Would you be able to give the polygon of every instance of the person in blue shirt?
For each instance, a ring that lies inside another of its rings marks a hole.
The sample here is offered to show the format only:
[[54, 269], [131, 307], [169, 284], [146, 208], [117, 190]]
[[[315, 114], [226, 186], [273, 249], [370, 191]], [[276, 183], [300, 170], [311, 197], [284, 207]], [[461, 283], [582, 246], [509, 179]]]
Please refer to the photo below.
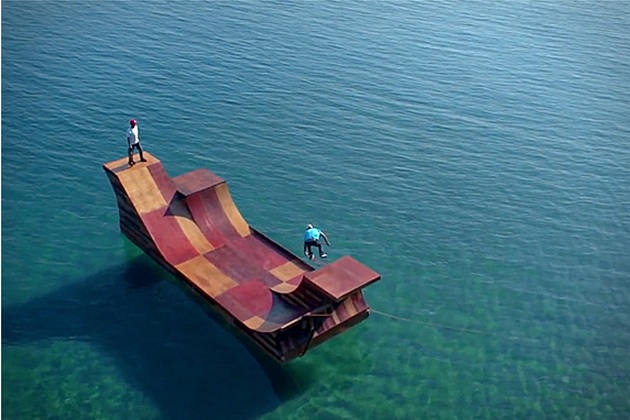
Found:
[[304, 236], [304, 252], [307, 257], [311, 260], [315, 258], [311, 248], [314, 246], [318, 249], [320, 258], [326, 258], [327, 254], [323, 252], [322, 246], [320, 242], [320, 238], [323, 238], [328, 246], [330, 246], [330, 242], [329, 240], [323, 231], [315, 227], [311, 224], [308, 224]]

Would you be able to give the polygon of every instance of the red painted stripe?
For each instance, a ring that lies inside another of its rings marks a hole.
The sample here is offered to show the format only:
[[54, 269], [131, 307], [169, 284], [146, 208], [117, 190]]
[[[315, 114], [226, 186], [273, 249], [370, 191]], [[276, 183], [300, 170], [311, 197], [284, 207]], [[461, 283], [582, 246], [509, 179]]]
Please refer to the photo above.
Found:
[[166, 203], [170, 203], [175, 193], [175, 187], [174, 183], [164, 168], [162, 164], [158, 162], [150, 165], [147, 168], [158, 188], [162, 194], [166, 202]]
[[[210, 189], [195, 194], [191, 196], [187, 197], [187, 201], [194, 197], [198, 197], [194, 200], [199, 200], [205, 213], [207, 218], [211, 218], [213, 226], [217, 229], [224, 238], [229, 241], [237, 239], [241, 237], [234, 227], [224, 211], [215, 189]], [[192, 217], [196, 217], [194, 213]]]
[[205, 258], [209, 261], [225, 274], [230, 277], [236, 282], [241, 284], [255, 280], [259, 280], [264, 283], [267, 287], [272, 287], [281, 283], [281, 281], [267, 271], [256, 265], [254, 261], [248, 260], [244, 254], [235, 249], [231, 246], [224, 246], [224, 247], [216, 249], [205, 254]]
[[240, 237], [233, 242], [234, 247], [240, 251], [246, 253], [247, 257], [254, 263], [260, 266], [265, 270], [269, 271], [286, 263], [292, 260], [292, 256], [285, 256], [281, 249], [280, 249], [273, 243], [255, 233], [244, 237]]
[[[215, 248], [219, 248], [227, 243], [226, 239], [222, 234], [218, 226], [219, 218], [211, 212], [208, 211], [204, 202], [207, 197], [211, 195], [218, 201], [214, 192], [210, 191], [204, 196], [197, 194], [187, 197], [186, 198], [186, 202], [193, 218], [204, 235]], [[226, 220], [228, 218], [224, 216]]]
[[271, 310], [273, 301], [272, 295], [268, 288], [260, 281], [251, 281], [232, 288], [217, 296], [217, 300], [230, 312], [236, 316], [240, 321], [245, 321], [255, 315], [265, 319], [267, 315]]
[[199, 255], [197, 251], [191, 244], [174, 217], [166, 215], [166, 208], [162, 208], [145, 214], [141, 216], [144, 223], [164, 257], [171, 264], [176, 265], [186, 261]]

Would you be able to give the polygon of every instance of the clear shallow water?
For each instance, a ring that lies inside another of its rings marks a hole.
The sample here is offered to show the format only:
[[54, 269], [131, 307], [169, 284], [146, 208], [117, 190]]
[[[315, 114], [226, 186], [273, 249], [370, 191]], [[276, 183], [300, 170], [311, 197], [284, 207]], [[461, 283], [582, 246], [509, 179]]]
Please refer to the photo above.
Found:
[[[2, 2], [2, 413], [7, 418], [422, 418], [625, 417], [630, 409], [630, 305], [630, 213], [630, 9], [627, 2], [535, 4], [373, 2], [351, 3], [95, 3]], [[309, 221], [324, 227], [333, 241], [332, 259], [348, 253], [382, 273], [383, 279], [365, 292], [375, 312], [369, 320], [283, 369], [263, 365], [119, 233], [115, 199], [100, 164], [124, 156], [126, 123], [131, 116], [138, 119], [145, 148], [160, 158], [173, 176], [204, 166], [227, 178], [239, 208], [250, 223], [298, 252], [302, 227]]]

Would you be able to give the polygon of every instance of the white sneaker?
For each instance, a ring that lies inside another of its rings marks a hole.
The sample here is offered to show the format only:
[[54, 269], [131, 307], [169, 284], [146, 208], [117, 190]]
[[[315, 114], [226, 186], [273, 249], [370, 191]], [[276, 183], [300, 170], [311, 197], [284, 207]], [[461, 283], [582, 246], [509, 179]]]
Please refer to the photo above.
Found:
[[327, 258], [327, 254], [324, 253], [320, 255], [320, 258]]

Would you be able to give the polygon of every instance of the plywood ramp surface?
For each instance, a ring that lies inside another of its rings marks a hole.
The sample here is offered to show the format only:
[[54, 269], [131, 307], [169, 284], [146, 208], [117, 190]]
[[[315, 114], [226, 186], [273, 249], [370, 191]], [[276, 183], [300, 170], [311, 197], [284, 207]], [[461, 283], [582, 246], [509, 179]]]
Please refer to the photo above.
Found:
[[308, 332], [304, 329], [313, 322], [301, 317], [313, 311], [326, 311], [316, 333], [325, 337], [343, 330], [343, 322], [364, 319], [367, 315], [367, 306], [359, 289], [380, 278], [378, 274], [348, 256], [317, 270], [282, 246], [249, 226], [234, 202], [227, 184], [222, 178], [205, 169], [195, 171], [173, 178], [168, 175], [161, 162], [148, 152], [143, 153], [148, 162], [138, 162], [130, 168], [125, 157], [103, 165], [117, 195], [123, 231], [156, 260], [190, 284], [213, 305], [218, 305], [235, 320], [264, 346], [273, 346], [270, 333], [296, 327], [295, 334], [286, 341], [276, 343], [275, 351], [281, 351], [305, 338]]

